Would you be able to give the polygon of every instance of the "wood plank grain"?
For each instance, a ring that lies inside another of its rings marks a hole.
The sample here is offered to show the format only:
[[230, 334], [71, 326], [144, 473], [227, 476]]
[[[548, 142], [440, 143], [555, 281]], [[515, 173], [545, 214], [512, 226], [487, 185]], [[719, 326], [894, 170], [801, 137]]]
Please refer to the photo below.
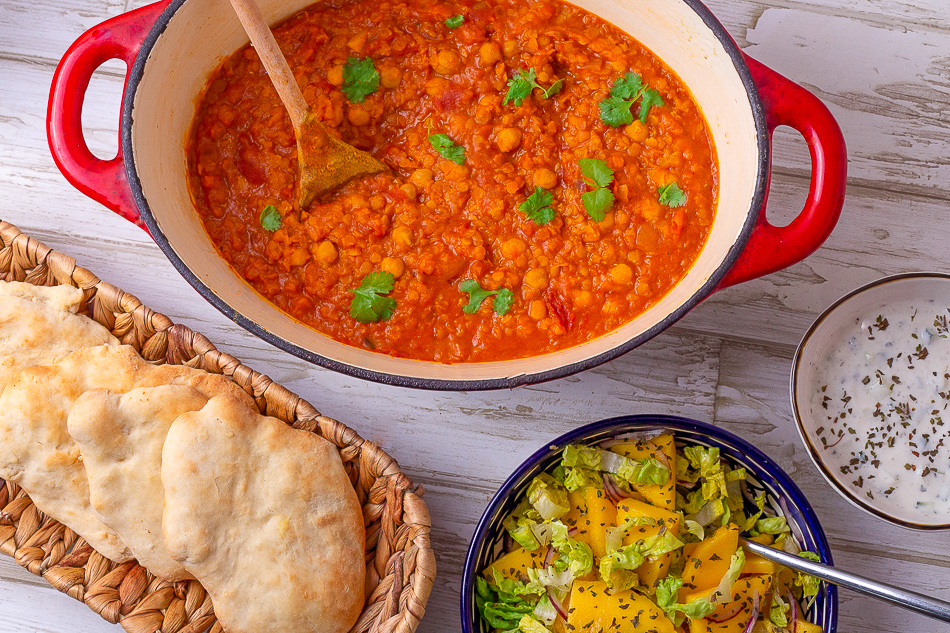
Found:
[[[54, 589], [48, 585], [42, 586], [0, 576], [0, 631], [10, 633], [125, 633], [121, 626], [108, 623], [82, 603]], [[33, 576], [25, 570], [18, 568], [19, 575]]]
[[126, 0], [57, 0], [49, 2], [35, 2], [28, 0], [4, 0], [0, 5], [0, 53], [7, 55], [19, 55], [40, 57], [55, 64], [71, 44], [86, 30], [125, 11]]

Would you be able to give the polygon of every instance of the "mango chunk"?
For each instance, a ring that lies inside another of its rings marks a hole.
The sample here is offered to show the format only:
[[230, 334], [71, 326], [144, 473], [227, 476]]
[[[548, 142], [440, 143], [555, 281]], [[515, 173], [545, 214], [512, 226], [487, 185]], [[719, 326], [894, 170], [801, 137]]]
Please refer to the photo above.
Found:
[[[627, 519], [644, 518], [653, 518], [656, 522], [655, 526], [643, 525], [632, 528], [626, 535], [624, 539], [624, 545], [629, 545], [637, 541], [656, 535], [664, 528], [671, 531], [674, 535], [678, 536], [680, 532], [680, 514], [633, 499], [623, 499], [617, 506], [617, 524], [622, 525]], [[669, 570], [672, 554], [668, 553], [655, 558], [649, 558], [636, 570], [642, 585], [649, 587], [654, 586], [657, 580], [665, 576]]]
[[822, 627], [799, 619], [796, 623], [796, 627], [794, 633], [822, 633], [823, 631]]
[[483, 575], [490, 581], [494, 580], [493, 570], [497, 570], [502, 577], [514, 579], [520, 582], [528, 582], [527, 569], [531, 567], [541, 567], [547, 551], [547, 547], [530, 552], [520, 547], [502, 556], [483, 571]]
[[[740, 575], [757, 574], [775, 574], [778, 569], [778, 565], [751, 552], [744, 547], [745, 562]], [[773, 538], [769, 535], [764, 534], [753, 537], [749, 537], [750, 540], [766, 545], [771, 545]]]
[[585, 499], [587, 511], [586, 516], [578, 526], [580, 531], [584, 532], [587, 539], [586, 541], [591, 548], [594, 556], [598, 559], [606, 555], [605, 544], [607, 527], [616, 527], [617, 510], [613, 502], [603, 489], [587, 488], [585, 492]]
[[737, 526], [731, 524], [720, 528], [716, 532], [699, 543], [689, 544], [683, 549], [686, 560], [683, 575], [684, 584], [680, 592], [681, 601], [685, 595], [694, 591], [712, 590], [718, 586], [729, 567], [730, 560], [737, 550], [739, 532]]
[[676, 452], [673, 435], [668, 433], [644, 442], [628, 443], [613, 445], [609, 450], [629, 458], [640, 459], [651, 457], [657, 459], [662, 463], [668, 463], [672, 473], [666, 484], [660, 485], [655, 484], [637, 485], [633, 488], [649, 502], [658, 507], [673, 510], [675, 505], [675, 466]]
[[600, 581], [575, 581], [572, 588], [568, 610], [568, 629], [573, 633], [648, 633], [674, 633], [674, 626], [662, 611], [646, 597], [629, 590], [617, 592], [611, 592], [606, 584]]
[[[743, 626], [748, 622], [755, 594], [759, 596], [761, 604], [766, 604], [765, 601], [772, 584], [772, 577], [768, 575], [754, 575], [741, 578], [735, 583], [730, 601], [718, 604], [715, 611], [706, 617], [712, 621], [731, 619], [734, 615], [745, 613], [746, 617], [743, 622]], [[689, 594], [685, 597], [686, 603], [709, 596], [709, 591], [696, 591]]]

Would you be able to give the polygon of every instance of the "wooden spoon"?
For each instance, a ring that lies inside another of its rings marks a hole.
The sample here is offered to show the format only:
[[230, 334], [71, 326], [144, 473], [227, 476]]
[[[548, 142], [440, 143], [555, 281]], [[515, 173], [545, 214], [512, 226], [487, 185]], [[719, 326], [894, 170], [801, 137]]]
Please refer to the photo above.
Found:
[[285, 58], [282, 53], [255, 0], [230, 0], [261, 61], [290, 116], [297, 142], [299, 175], [298, 179], [297, 200], [300, 210], [307, 208], [316, 196], [339, 187], [355, 177], [378, 173], [387, 169], [384, 164], [367, 153], [357, 149], [329, 135], [325, 127], [311, 111]]

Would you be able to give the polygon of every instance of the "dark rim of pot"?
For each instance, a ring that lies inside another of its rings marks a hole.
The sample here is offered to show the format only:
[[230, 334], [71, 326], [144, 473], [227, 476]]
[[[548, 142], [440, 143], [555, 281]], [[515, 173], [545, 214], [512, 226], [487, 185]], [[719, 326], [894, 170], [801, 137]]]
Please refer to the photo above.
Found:
[[680, 0], [697, 14], [722, 44], [742, 82], [751, 107], [755, 125], [758, 156], [755, 189], [740, 233], [723, 260], [702, 286], [667, 316], [647, 330], [617, 346], [590, 358], [543, 371], [489, 379], [467, 380], [434, 379], [386, 373], [350, 365], [322, 356], [274, 334], [234, 309], [199, 278], [180, 258], [155, 220], [144, 194], [136, 168], [132, 134], [135, 97], [151, 52], [177, 11], [187, 0], [173, 0], [158, 18], [145, 39], [130, 70], [123, 98], [121, 124], [121, 144], [132, 197], [151, 236], [180, 274], [212, 305], [227, 317], [256, 336], [281, 349], [316, 365], [359, 378], [386, 384], [427, 390], [460, 391], [501, 389], [543, 382], [568, 376], [597, 366], [620, 356], [649, 340], [677, 321], [712, 293], [740, 256], [764, 208], [770, 164], [770, 146], [765, 114], [754, 82], [743, 54], [726, 30], [705, 5], [697, 0]]
[[[474, 579], [479, 572], [479, 560], [484, 543], [492, 536], [487, 532], [496, 515], [510, 499], [512, 492], [525, 483], [527, 476], [533, 473], [539, 463], [550, 458], [567, 444], [594, 441], [639, 430], [666, 429], [680, 439], [685, 434], [726, 449], [726, 453], [741, 455], [741, 461], [757, 463], [762, 466], [762, 473], [753, 473], [755, 477], [787, 494], [793, 511], [797, 511], [806, 524], [820, 561], [833, 566], [833, 557], [825, 533], [813, 508], [802, 492], [785, 471], [763, 452], [735, 434], [710, 424], [679, 416], [644, 414], [615, 417], [587, 424], [566, 433], [547, 443], [523, 462], [505, 481], [491, 499], [475, 529], [464, 562], [460, 596], [460, 613], [463, 633], [477, 633], [478, 629], [472, 627], [477, 621], [474, 600]], [[827, 582], [821, 584], [825, 633], [837, 633], [838, 600], [837, 587]]]
[[842, 305], [858, 295], [884, 285], [909, 279], [921, 279], [928, 278], [950, 280], [950, 274], [938, 272], [909, 272], [886, 277], [873, 281], [847, 293], [828, 307], [815, 320], [803, 336], [793, 357], [789, 384], [791, 407], [798, 431], [813, 463], [828, 483], [847, 500], [859, 508], [878, 518], [901, 527], [918, 531], [944, 531], [950, 529], [950, 523], [936, 524], [922, 524], [900, 519], [866, 503], [860, 496], [856, 495], [836, 478], [826, 465], [805, 426], [797, 398], [796, 389], [805, 346], [823, 322]]

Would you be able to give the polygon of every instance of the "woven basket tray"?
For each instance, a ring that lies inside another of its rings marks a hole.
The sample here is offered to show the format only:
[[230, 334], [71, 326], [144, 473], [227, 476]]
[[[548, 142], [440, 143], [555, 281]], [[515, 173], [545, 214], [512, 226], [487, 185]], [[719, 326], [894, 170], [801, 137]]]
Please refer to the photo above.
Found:
[[[339, 447], [339, 451], [362, 506], [366, 528], [366, 605], [351, 633], [413, 633], [421, 619], [435, 577], [435, 559], [429, 543], [430, 520], [420, 487], [414, 487], [393, 458], [340, 422], [323, 416], [309, 403], [229, 355], [220, 352], [204, 337], [141, 304], [137, 298], [101, 280], [67, 256], [51, 249], [0, 220], [0, 279], [46, 286], [67, 284], [84, 290], [86, 314], [109, 329], [122, 343], [132, 345], [145, 359], [158, 364], [183, 364], [230, 377], [255, 399], [261, 411], [297, 428], [317, 433]], [[118, 565], [100, 555], [68, 528], [40, 512], [18, 485], [0, 479], [0, 550], [61, 591], [83, 602], [109, 622], [119, 623], [130, 633], [222, 633], [209, 596], [197, 581], [168, 582], [157, 578], [134, 561]]]

